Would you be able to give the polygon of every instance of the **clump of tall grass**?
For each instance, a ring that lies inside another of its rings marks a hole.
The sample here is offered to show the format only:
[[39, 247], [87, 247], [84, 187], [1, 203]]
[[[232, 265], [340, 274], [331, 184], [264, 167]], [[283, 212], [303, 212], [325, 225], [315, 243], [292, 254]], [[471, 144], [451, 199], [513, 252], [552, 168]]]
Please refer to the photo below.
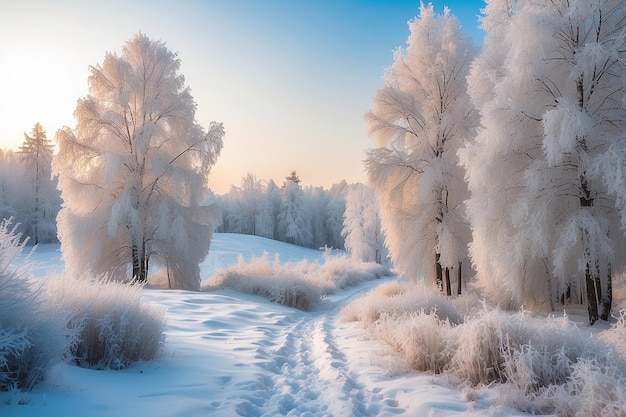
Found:
[[220, 271], [203, 285], [204, 290], [227, 287], [243, 293], [263, 296], [274, 302], [303, 310], [308, 310], [321, 301], [324, 296], [368, 280], [380, 278], [391, 274], [387, 267], [373, 263], [355, 261], [344, 255], [326, 255], [324, 263], [302, 261], [281, 263], [277, 254], [271, 261], [268, 253], [264, 253], [261, 257], [254, 258], [247, 262], [240, 256], [237, 265]]
[[77, 365], [97, 369], [112, 369], [117, 370], [125, 368], [136, 361], [153, 359], [157, 356], [164, 341], [165, 318], [163, 310], [147, 304], [143, 299], [143, 289], [141, 285], [116, 282], [107, 279], [93, 280], [79, 280], [61, 276], [57, 276], [50, 280], [47, 290], [47, 295], [51, 303], [69, 312], [68, 327], [78, 332], [78, 340], [72, 347], [72, 355]]
[[417, 370], [438, 373], [447, 372], [474, 387], [497, 385], [503, 404], [534, 413], [552, 413], [562, 416], [607, 416], [624, 417], [626, 408], [626, 364], [615, 347], [623, 345], [626, 313], [622, 314], [604, 339], [590, 336], [576, 327], [567, 317], [537, 317], [525, 311], [514, 313], [502, 311], [479, 302], [475, 297], [445, 298], [429, 290], [411, 288], [416, 284], [393, 282], [384, 284], [363, 298], [347, 306], [342, 313], [342, 320], [361, 322], [371, 335], [393, 347], [406, 362]]
[[0, 391], [19, 390], [29, 390], [44, 377], [46, 371], [53, 365], [67, 359], [70, 347], [74, 341], [75, 332], [65, 326], [67, 316], [64, 311], [48, 304], [41, 288], [32, 278], [30, 271], [31, 265], [27, 258], [23, 260], [18, 259], [27, 241], [20, 243], [21, 236], [15, 232], [17, 226], [11, 226], [10, 220], [3, 220], [0, 224]]

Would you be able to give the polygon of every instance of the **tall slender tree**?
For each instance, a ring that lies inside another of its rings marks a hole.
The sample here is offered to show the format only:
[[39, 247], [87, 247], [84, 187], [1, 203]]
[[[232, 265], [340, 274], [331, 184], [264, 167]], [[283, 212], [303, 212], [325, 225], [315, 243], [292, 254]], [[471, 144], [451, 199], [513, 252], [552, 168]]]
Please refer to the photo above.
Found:
[[55, 172], [59, 174], [59, 184], [65, 204], [58, 217], [63, 256], [69, 268], [77, 275], [88, 271], [98, 274], [108, 274], [115, 279], [147, 281], [150, 260], [155, 260], [166, 268], [171, 288], [199, 289], [199, 262], [207, 255], [213, 230], [219, 221], [216, 205], [207, 204], [208, 187], [207, 177], [221, 150], [224, 131], [221, 123], [211, 123], [207, 132], [195, 120], [196, 104], [179, 73], [180, 59], [161, 42], [155, 41], [140, 33], [124, 44], [121, 55], [106, 53], [103, 63], [90, 68], [89, 95], [78, 102], [75, 114], [77, 124], [75, 129], [64, 128], [57, 133], [59, 151], [54, 161]]
[[27, 186], [32, 189], [28, 194], [30, 201], [26, 204], [27, 210], [22, 221], [22, 225], [25, 229], [25, 235], [30, 236], [34, 244], [49, 242], [56, 240], [56, 223], [55, 219], [60, 206], [60, 197], [56, 187], [56, 180], [51, 178], [51, 167], [54, 154], [54, 146], [48, 138], [41, 124], [37, 121], [29, 134], [24, 133], [24, 141], [19, 151], [19, 159], [25, 165], [28, 182]]
[[359, 183], [350, 185], [347, 191], [342, 234], [345, 238], [345, 245], [352, 258], [367, 262], [375, 262], [382, 264], [387, 257], [387, 251], [384, 240], [377, 199], [372, 189], [364, 184]]
[[[471, 98], [480, 115], [480, 123], [473, 141], [458, 152], [465, 170], [470, 194], [467, 206], [472, 229], [472, 237], [469, 247], [471, 258], [476, 271], [476, 283], [484, 294], [500, 305], [513, 308], [521, 305], [535, 309], [550, 309], [549, 300], [545, 296], [549, 291], [549, 272], [545, 255], [547, 249], [521, 237], [524, 230], [514, 217], [514, 202], [519, 201], [525, 190], [524, 174], [530, 162], [541, 156], [541, 139], [535, 110], [540, 104], [535, 101], [532, 59], [529, 55], [541, 41], [536, 32], [513, 23], [513, 18], [523, 2], [518, 0], [490, 0], [484, 10], [486, 14], [482, 19], [483, 28], [487, 32], [480, 55], [474, 60], [468, 79]], [[524, 39], [522, 44], [514, 46], [515, 38]]]
[[294, 181], [286, 181], [282, 191], [280, 206], [277, 225], [278, 229], [279, 240], [301, 246], [309, 247], [313, 241], [313, 236], [311, 226], [311, 217], [309, 212], [309, 208], [306, 203], [307, 199], [303, 189]]
[[476, 50], [469, 36], [461, 32], [458, 20], [446, 8], [442, 15], [435, 15], [432, 3], [427, 6], [421, 3], [419, 16], [409, 23], [410, 33], [405, 50], [399, 49], [394, 53], [394, 63], [387, 71], [384, 85], [375, 95], [373, 108], [366, 116], [372, 134], [376, 137], [378, 147], [369, 151], [366, 163], [369, 180], [380, 202], [381, 214], [391, 255], [397, 268], [405, 275], [415, 279], [422, 277], [435, 281], [446, 293], [450, 294], [450, 273], [452, 269], [459, 270], [466, 256], [466, 248], [470, 229], [464, 220], [463, 201], [468, 197], [462, 170], [458, 165], [457, 150], [473, 133], [477, 114], [471, 105], [467, 91], [466, 77]]

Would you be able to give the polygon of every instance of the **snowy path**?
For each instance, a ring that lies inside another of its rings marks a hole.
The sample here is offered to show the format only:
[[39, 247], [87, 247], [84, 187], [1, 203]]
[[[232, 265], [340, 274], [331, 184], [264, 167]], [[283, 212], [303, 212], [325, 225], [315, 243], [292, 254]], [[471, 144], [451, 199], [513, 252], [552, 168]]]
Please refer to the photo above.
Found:
[[[166, 309], [166, 339], [164, 356], [153, 361], [138, 363], [123, 371], [97, 371], [64, 364], [54, 366], [46, 380], [29, 393], [0, 393], [0, 417], [34, 416], [139, 417], [201, 417], [266, 416], [353, 417], [366, 416], [389, 417], [401, 416], [496, 417], [527, 416], [509, 408], [491, 406], [495, 401], [483, 392], [468, 392], [453, 385], [447, 386], [445, 378], [412, 371], [386, 347], [375, 341], [367, 340], [358, 324], [341, 322], [339, 318], [342, 307], [384, 282], [377, 280], [328, 296], [315, 311], [305, 312], [275, 304], [261, 298], [226, 290], [198, 292], [145, 289], [146, 301]], [[269, 248], [281, 254], [281, 261], [322, 258], [321, 252], [239, 235], [216, 234], [212, 255], [203, 265], [204, 277], [219, 265], [235, 263], [238, 255], [259, 256]], [[43, 277], [49, 271], [63, 271], [58, 245], [47, 245], [34, 254], [35, 274]]]
[[[211, 415], [230, 416], [234, 415], [249, 416], [356, 416], [379, 415], [379, 396], [371, 392], [358, 382], [358, 376], [348, 368], [348, 362], [336, 340], [339, 323], [338, 315], [345, 302], [380, 284], [379, 280], [363, 284], [338, 296], [330, 296], [318, 311], [304, 312], [270, 304], [261, 303], [258, 308], [272, 307], [275, 312], [263, 312], [243, 302], [240, 306], [229, 302], [228, 316], [216, 317], [221, 314], [213, 308], [210, 312], [202, 308], [198, 315], [205, 317], [201, 325], [220, 331], [210, 331], [202, 337], [208, 346], [206, 352], [215, 352], [217, 342], [221, 342], [222, 349], [226, 348], [239, 360], [225, 370], [225, 360], [221, 370], [224, 375], [220, 379], [224, 394], [219, 400], [211, 402]], [[176, 329], [188, 329], [193, 316], [187, 314], [185, 322], [178, 326], [174, 321], [181, 315], [170, 309], [171, 314], [169, 338], [186, 337]], [[244, 319], [253, 326], [237, 329], [236, 323], [242, 324]], [[250, 320], [253, 316], [262, 320], [254, 323]], [[232, 368], [242, 371], [232, 376]], [[221, 356], [226, 359], [231, 355], [225, 352]], [[219, 294], [210, 294], [213, 298]]]
[[336, 340], [339, 305], [330, 309], [308, 313], [294, 324], [285, 329], [279, 329], [269, 332], [258, 350], [258, 356], [269, 359], [260, 365], [267, 373], [263, 374], [257, 382], [249, 387], [253, 389], [245, 399], [238, 404], [237, 411], [240, 415], [253, 416], [315, 416], [319, 415], [338, 416], [367, 416], [378, 415], [381, 411], [378, 405], [380, 401], [379, 395], [370, 391], [362, 384], [358, 382], [358, 376], [349, 369], [347, 361]]
[[363, 338], [363, 332], [357, 324], [340, 322], [341, 307], [383, 282], [379, 279], [329, 297], [316, 311], [304, 312], [271, 303], [259, 298], [225, 290], [208, 293], [146, 289], [145, 296], [150, 302], [167, 308], [166, 351], [163, 358], [135, 365], [123, 371], [97, 371], [59, 364], [50, 373], [49, 378], [32, 392], [21, 394], [17, 399], [0, 401], [1, 417], [79, 415], [91, 417], [148, 416], [158, 417], [243, 416], [253, 417], [270, 416], [346, 417], [445, 416], [521, 416], [526, 415], [503, 407], [492, 407], [493, 402], [479, 397], [470, 402], [455, 386], [447, 387], [440, 377], [412, 372], [383, 345]]

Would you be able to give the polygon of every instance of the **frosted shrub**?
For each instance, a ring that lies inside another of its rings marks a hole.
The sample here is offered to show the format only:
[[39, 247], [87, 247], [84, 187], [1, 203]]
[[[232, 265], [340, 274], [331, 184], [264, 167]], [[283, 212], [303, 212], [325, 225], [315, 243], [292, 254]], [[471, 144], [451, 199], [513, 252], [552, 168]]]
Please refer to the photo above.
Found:
[[626, 417], [626, 380], [616, 364], [595, 359], [582, 358], [572, 365], [570, 376], [563, 385], [552, 385], [541, 391], [537, 397], [539, 411], [546, 413], [554, 413], [562, 417], [585, 417], [589, 416], [612, 417]]
[[281, 265], [277, 256], [271, 264], [267, 252], [262, 257], [253, 259], [247, 264], [241, 256], [237, 265], [218, 272], [215, 277], [204, 286], [205, 290], [222, 287], [227, 287], [243, 293], [262, 296], [274, 302], [291, 307], [307, 310], [321, 300], [322, 292], [321, 286], [306, 279], [309, 264], [305, 262], [294, 264]]
[[597, 338], [580, 331], [567, 317], [534, 317], [526, 311], [511, 313], [492, 308], [484, 302], [480, 310], [471, 304], [475, 298], [445, 299], [436, 293], [417, 288], [413, 285], [396, 281], [383, 284], [364, 297], [348, 305], [342, 312], [343, 321], [360, 321], [374, 337], [388, 344], [413, 368], [434, 373], [448, 372], [473, 386], [496, 386], [504, 405], [535, 414], [554, 414], [565, 417], [613, 416], [626, 417], [626, 365], [617, 349], [623, 349], [626, 312], [622, 311], [612, 327]]
[[156, 357], [164, 340], [164, 311], [147, 304], [142, 300], [142, 286], [125, 284], [104, 280], [97, 281], [79, 280], [63, 277], [52, 279], [48, 289], [48, 296], [52, 302], [70, 312], [69, 327], [79, 330], [79, 339], [72, 352], [78, 365], [97, 369], [122, 369], [128, 367], [132, 362], [140, 360], [150, 360]]
[[20, 235], [15, 233], [15, 227], [11, 227], [8, 219], [0, 222], [0, 391], [6, 391], [10, 389], [29, 390], [44, 377], [45, 372], [51, 366], [66, 359], [73, 339], [73, 333], [65, 327], [66, 316], [63, 312], [48, 305], [43, 298], [41, 290], [31, 282], [29, 270], [30, 266], [28, 259], [18, 264], [18, 257], [22, 252], [25, 242], [19, 243]]
[[388, 267], [374, 262], [362, 262], [349, 257], [345, 254], [339, 255], [333, 255], [325, 254], [324, 259], [324, 263], [320, 268], [324, 273], [328, 282], [329, 287], [326, 292], [333, 292], [337, 289], [343, 289], [351, 287], [363, 282], [393, 275]]
[[303, 261], [296, 263], [289, 262], [281, 264], [277, 255], [271, 263], [267, 252], [260, 257], [246, 262], [241, 256], [236, 266], [220, 271], [203, 286], [204, 290], [227, 287], [245, 293], [263, 296], [274, 302], [303, 310], [307, 310], [319, 302], [325, 294], [332, 294], [338, 289], [353, 286], [364, 281], [376, 279], [391, 274], [386, 267], [373, 263], [367, 263], [353, 260], [345, 256], [325, 256], [325, 262], [322, 264]]
[[570, 375], [571, 365], [581, 358], [606, 350], [602, 343], [586, 337], [566, 318], [536, 318], [523, 311], [516, 314], [512, 314], [489, 308], [485, 305], [483, 311], [475, 317], [467, 318], [464, 324], [457, 329], [458, 344], [459, 348], [451, 364], [451, 370], [459, 376], [475, 385], [480, 384], [488, 384], [494, 381], [509, 383], [525, 394], [538, 391], [553, 384], [563, 384]]
[[485, 306], [485, 311], [477, 318], [467, 321], [462, 329], [457, 329], [458, 343], [459, 347], [452, 360], [452, 368], [458, 376], [474, 385], [494, 381], [501, 380], [503, 359], [502, 358], [503, 344], [510, 324], [506, 322], [507, 316], [496, 310], [489, 311]]
[[359, 321], [367, 327], [375, 323], [382, 316], [401, 316], [411, 313], [423, 312], [435, 314], [440, 320], [447, 320], [454, 324], [459, 324], [464, 320], [455, 303], [459, 301], [446, 299], [429, 286], [417, 286], [413, 283], [398, 281], [393, 281], [381, 285], [364, 297], [346, 306], [341, 314], [342, 320], [347, 321]]
[[501, 398], [504, 404], [531, 413], [552, 413], [565, 417], [614, 416], [624, 417], [626, 408], [624, 365], [615, 350], [598, 339], [589, 337], [577, 329], [567, 318], [534, 318], [523, 312], [512, 314], [486, 308], [476, 317], [468, 318], [465, 323], [455, 328], [458, 348], [448, 370], [474, 385], [500, 383]]
[[616, 347], [622, 358], [625, 362], [626, 360], [626, 309], [622, 309], [615, 318], [617, 318], [615, 322], [611, 324], [611, 328], [601, 334], [602, 339]]
[[453, 328], [448, 320], [441, 320], [434, 314], [427, 314], [423, 309], [419, 312], [406, 314], [398, 316], [383, 315], [372, 327], [372, 331], [377, 337], [395, 348], [409, 365], [418, 370], [439, 373], [445, 369], [454, 353], [455, 347], [451, 345], [455, 340], [449, 335]]

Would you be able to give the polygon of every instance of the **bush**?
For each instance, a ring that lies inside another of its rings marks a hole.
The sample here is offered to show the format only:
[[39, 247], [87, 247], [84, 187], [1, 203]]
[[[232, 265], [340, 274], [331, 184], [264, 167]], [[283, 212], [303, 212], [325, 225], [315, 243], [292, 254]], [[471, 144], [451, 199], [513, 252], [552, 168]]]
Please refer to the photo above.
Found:
[[[554, 413], [560, 416], [607, 416], [624, 417], [626, 408], [626, 365], [616, 349], [599, 338], [593, 338], [578, 329], [567, 317], [534, 317], [527, 312], [510, 313], [491, 308], [483, 303], [482, 308], [472, 304], [471, 299], [446, 299], [428, 290], [411, 289], [400, 283], [385, 283], [363, 298], [352, 303], [343, 310], [342, 317], [345, 321], [361, 321], [374, 337], [392, 346], [409, 365], [420, 371], [448, 372], [473, 386], [491, 386], [496, 382], [503, 404], [533, 413]], [[622, 312], [616, 323], [602, 337], [623, 349], [626, 314]], [[460, 311], [466, 311], [460, 319]]]
[[206, 289], [227, 287], [243, 293], [262, 296], [274, 302], [291, 307], [307, 310], [320, 301], [322, 294], [322, 288], [306, 278], [306, 273], [302, 273], [311, 265], [305, 262], [293, 265], [281, 265], [277, 256], [271, 264], [267, 252], [260, 258], [254, 258], [247, 264], [241, 256], [237, 265], [228, 269], [219, 271], [214, 278], [202, 288]]
[[400, 353], [405, 362], [415, 369], [421, 371], [431, 371], [437, 373], [442, 372], [450, 361], [450, 357], [454, 354], [455, 346], [449, 346], [454, 340], [449, 334], [452, 330], [452, 326], [448, 320], [441, 320], [434, 314], [429, 314], [422, 310], [418, 312], [396, 315], [383, 314], [372, 327], [372, 331], [378, 339], [387, 343]]
[[70, 346], [74, 339], [74, 333], [65, 326], [67, 316], [63, 311], [49, 306], [44, 298], [40, 287], [35, 286], [30, 276], [30, 264], [28, 260], [17, 263], [26, 242], [19, 243], [21, 236], [15, 233], [15, 227], [10, 227], [10, 220], [3, 220], [0, 224], [0, 392], [14, 389], [29, 390], [44, 377], [45, 372], [54, 364], [67, 359]]
[[602, 333], [601, 335], [602, 339], [614, 346], [618, 351], [620, 353], [623, 360], [626, 361], [626, 308], [619, 311], [617, 316], [614, 316], [615, 322], [611, 324], [611, 326], [609, 330]]
[[341, 317], [343, 321], [359, 321], [367, 328], [384, 316], [388, 323], [392, 317], [411, 319], [413, 313], [428, 314], [434, 314], [441, 320], [447, 320], [454, 325], [463, 322], [463, 316], [457, 305], [460, 301], [443, 298], [429, 286], [418, 286], [411, 282], [397, 280], [382, 284], [365, 296], [351, 303], [342, 310]]
[[70, 312], [68, 326], [78, 332], [78, 342], [72, 346], [72, 352], [75, 362], [80, 366], [98, 369], [122, 369], [139, 360], [150, 360], [156, 357], [164, 341], [164, 311], [153, 307], [145, 303], [142, 298], [143, 286], [115, 282], [104, 279], [94, 281], [86, 280], [76, 280], [65, 277], [54, 277], [47, 288], [49, 300], [57, 306]]
[[373, 263], [366, 263], [352, 260], [344, 255], [334, 256], [327, 255], [323, 264], [302, 261], [297, 263], [288, 262], [281, 264], [277, 255], [271, 263], [267, 251], [261, 258], [254, 258], [247, 263], [241, 256], [237, 265], [220, 271], [211, 279], [202, 286], [204, 290], [227, 287], [243, 293], [263, 296], [274, 302], [291, 307], [307, 310], [321, 301], [325, 294], [331, 294], [340, 289], [344, 289], [364, 281], [376, 279], [391, 274], [386, 267]]

